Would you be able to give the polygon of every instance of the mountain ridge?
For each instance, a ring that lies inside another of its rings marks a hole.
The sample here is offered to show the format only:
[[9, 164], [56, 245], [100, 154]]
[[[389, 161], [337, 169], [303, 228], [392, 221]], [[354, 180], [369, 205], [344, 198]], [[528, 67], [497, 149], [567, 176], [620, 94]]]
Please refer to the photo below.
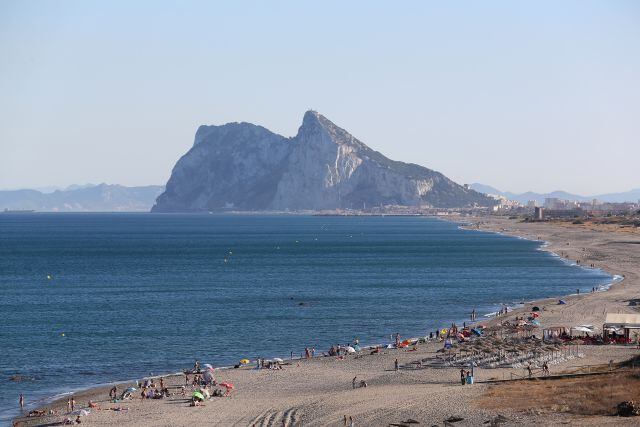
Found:
[[56, 190], [50, 193], [45, 193], [37, 190], [27, 189], [0, 191], [0, 211], [5, 209], [12, 210], [32, 210], [48, 212], [148, 212], [159, 194], [164, 190], [164, 186], [148, 186], [128, 187], [120, 185], [103, 183], [96, 185], [72, 185], [62, 190]]
[[531, 200], [535, 200], [539, 205], [543, 204], [545, 198], [557, 198], [567, 200], [573, 200], [581, 202], [588, 202], [596, 199], [601, 202], [615, 203], [628, 202], [637, 202], [640, 198], [640, 188], [632, 189], [626, 192], [610, 193], [601, 194], [589, 196], [585, 196], [574, 194], [561, 190], [545, 193], [539, 193], [530, 191], [523, 193], [516, 193], [508, 191], [503, 191], [491, 186], [479, 183], [472, 183], [470, 187], [483, 193], [488, 194], [506, 197], [508, 199], [517, 201], [524, 204]]
[[310, 110], [306, 112], [296, 135], [288, 138], [274, 133], [261, 126], [242, 122], [229, 123], [218, 126], [199, 126], [191, 149], [177, 161], [164, 191], [158, 198], [152, 212], [191, 212], [226, 209], [245, 210], [317, 210], [343, 208], [359, 209], [376, 205], [398, 205], [442, 207], [491, 206], [495, 203], [494, 199], [454, 183], [441, 173], [418, 165], [391, 160], [368, 146], [318, 112]]

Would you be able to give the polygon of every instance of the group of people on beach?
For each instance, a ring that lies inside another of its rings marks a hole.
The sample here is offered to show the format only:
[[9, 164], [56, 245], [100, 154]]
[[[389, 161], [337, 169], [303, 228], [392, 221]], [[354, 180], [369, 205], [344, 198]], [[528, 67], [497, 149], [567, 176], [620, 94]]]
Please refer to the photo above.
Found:
[[460, 375], [461, 385], [469, 384], [473, 384], [473, 379], [472, 372], [463, 368], [463, 369], [460, 370]]
[[311, 358], [315, 357], [315, 349], [313, 346], [312, 348], [306, 347], [304, 351], [304, 358], [308, 359]]

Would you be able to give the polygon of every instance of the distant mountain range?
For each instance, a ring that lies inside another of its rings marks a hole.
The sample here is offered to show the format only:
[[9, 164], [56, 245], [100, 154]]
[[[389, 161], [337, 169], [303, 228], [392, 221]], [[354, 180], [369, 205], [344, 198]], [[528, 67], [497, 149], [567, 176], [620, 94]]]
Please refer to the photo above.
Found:
[[154, 186], [128, 187], [117, 185], [102, 184], [97, 185], [90, 184], [84, 185], [72, 185], [63, 190], [56, 190], [51, 193], [28, 189], [0, 191], [0, 212], [5, 209], [14, 210], [28, 210], [58, 212], [149, 212], [156, 199], [164, 190], [164, 186]]
[[248, 123], [230, 123], [219, 126], [201, 126], [196, 132], [194, 145], [175, 165], [165, 191], [158, 199], [152, 212], [192, 212], [230, 209], [250, 211], [289, 210], [360, 209], [383, 205], [446, 207], [494, 206], [496, 202], [490, 197], [459, 185], [438, 172], [419, 165], [394, 161], [375, 151], [317, 112], [308, 110], [295, 137], [289, 138], [274, 133], [263, 127]]
[[601, 202], [619, 203], [624, 202], [632, 202], [637, 203], [640, 198], [640, 188], [634, 189], [626, 192], [602, 194], [589, 196], [584, 196], [573, 194], [563, 191], [556, 191], [548, 193], [543, 193], [527, 192], [519, 194], [507, 191], [501, 191], [491, 186], [478, 183], [473, 183], [470, 187], [479, 192], [492, 195], [497, 195], [505, 197], [508, 199], [517, 201], [524, 204], [531, 200], [535, 200], [540, 205], [544, 204], [544, 198], [555, 198], [583, 202], [588, 202], [595, 198]]

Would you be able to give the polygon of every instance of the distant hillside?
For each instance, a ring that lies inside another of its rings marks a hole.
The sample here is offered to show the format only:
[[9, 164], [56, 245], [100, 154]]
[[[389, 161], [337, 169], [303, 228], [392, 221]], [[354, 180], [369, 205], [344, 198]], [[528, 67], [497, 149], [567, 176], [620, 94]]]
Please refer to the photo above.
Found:
[[0, 191], [0, 211], [5, 209], [14, 210], [25, 210], [71, 212], [124, 212], [149, 211], [157, 198], [164, 190], [164, 186], [152, 186], [128, 187], [117, 185], [100, 184], [96, 185], [71, 186], [64, 190], [59, 190], [49, 193], [29, 189], [21, 190]]
[[640, 198], [640, 188], [620, 193], [613, 193], [585, 196], [573, 194], [563, 191], [556, 191], [548, 193], [542, 193], [528, 192], [519, 194], [507, 191], [502, 191], [491, 186], [478, 183], [475, 183], [470, 186], [475, 190], [486, 194], [499, 195], [522, 203], [526, 203], [531, 200], [535, 200], [539, 205], [543, 204], [545, 198], [557, 198], [567, 200], [573, 200], [583, 202], [590, 201], [594, 198], [602, 202], [618, 203], [625, 202], [637, 202]]

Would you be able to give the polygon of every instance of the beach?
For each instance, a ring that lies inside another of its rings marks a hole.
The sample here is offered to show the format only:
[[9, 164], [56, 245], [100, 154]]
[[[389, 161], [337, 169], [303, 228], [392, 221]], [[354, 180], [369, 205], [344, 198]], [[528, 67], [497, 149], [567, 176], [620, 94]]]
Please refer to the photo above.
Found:
[[[493, 381], [524, 374], [522, 368], [475, 369], [474, 385], [459, 385], [459, 367], [430, 367], [428, 361], [434, 360], [443, 346], [442, 342], [434, 341], [398, 349], [383, 349], [375, 355], [365, 348], [357, 355], [286, 360], [282, 370], [256, 369], [252, 365], [235, 369], [215, 370], [216, 381], [234, 383], [230, 397], [215, 397], [196, 407], [189, 406], [190, 387], [182, 397], [180, 388], [184, 383], [184, 375], [165, 377], [163, 381], [172, 390], [172, 397], [158, 400], [139, 399], [139, 392], [134, 392], [134, 399], [110, 404], [108, 397], [109, 386], [74, 394], [78, 407], [85, 407], [90, 399], [102, 408], [93, 410], [81, 422], [90, 425], [232, 425], [279, 426], [316, 425], [343, 426], [344, 417], [351, 417], [357, 426], [413, 425], [412, 419], [423, 425], [449, 425], [466, 426], [496, 423], [506, 425], [557, 424], [573, 422], [583, 425], [632, 425], [635, 420], [598, 416], [585, 417], [565, 412], [521, 412], [508, 408], [485, 407], [481, 399], [494, 385]], [[535, 304], [541, 308], [540, 329], [551, 326], [602, 325], [606, 313], [636, 313], [640, 298], [640, 237], [639, 233], [615, 229], [592, 229], [568, 224], [526, 223], [499, 217], [468, 218], [468, 228], [548, 242], [544, 249], [585, 266], [591, 266], [625, 278], [606, 291], [562, 297], [566, 305], [557, 305], [558, 297], [528, 303], [504, 316], [493, 319], [478, 319], [488, 327], [495, 326], [504, 320], [528, 313]], [[579, 346], [580, 356], [552, 366], [552, 374], [573, 369], [578, 366], [621, 362], [640, 353], [633, 346]], [[50, 425], [63, 419], [63, 415], [16, 419], [20, 425]], [[45, 406], [64, 413], [67, 397]], [[368, 386], [353, 388], [354, 376], [358, 386], [363, 379]], [[118, 384], [119, 391], [134, 384]], [[393, 369], [397, 358], [400, 370]]]

